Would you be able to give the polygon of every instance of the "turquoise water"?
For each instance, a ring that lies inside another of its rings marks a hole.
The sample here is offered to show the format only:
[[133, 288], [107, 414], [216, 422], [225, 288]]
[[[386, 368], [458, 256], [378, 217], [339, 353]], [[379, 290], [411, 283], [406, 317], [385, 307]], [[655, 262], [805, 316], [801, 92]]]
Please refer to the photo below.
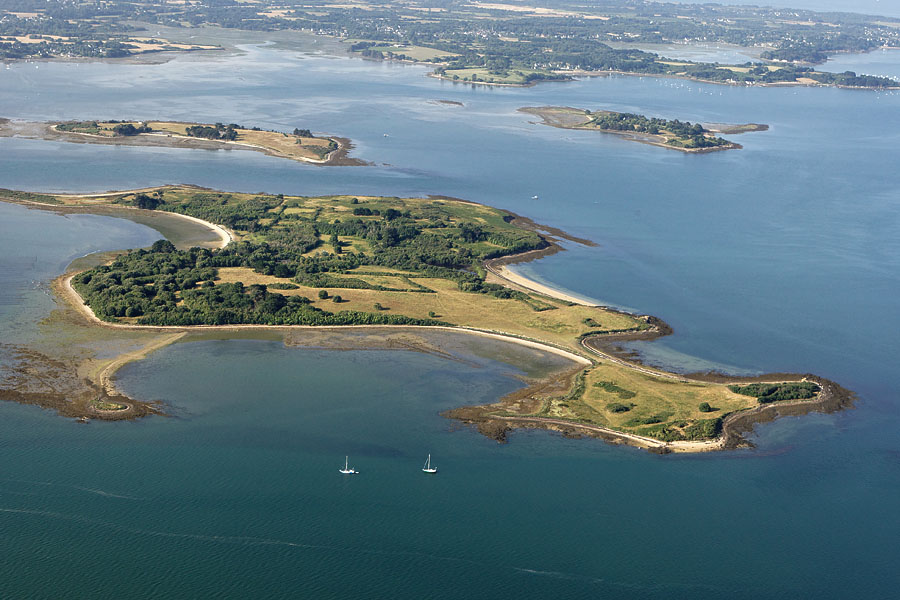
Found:
[[[896, 173], [900, 135], [900, 96], [842, 90], [733, 88], [645, 78], [599, 78], [525, 89], [484, 89], [426, 79], [424, 69], [249, 48], [247, 54], [220, 61], [177, 61], [164, 65], [22, 64], [0, 71], [0, 114], [26, 118], [153, 117], [232, 121], [286, 129], [299, 125], [352, 137], [371, 168], [315, 168], [251, 153], [99, 147], [0, 138], [0, 188], [87, 191], [181, 182], [231, 189], [293, 193], [448, 194], [507, 208], [601, 244], [593, 249], [567, 244], [568, 251], [519, 269], [580, 294], [662, 317], [675, 327], [675, 335], [640, 348], [649, 360], [687, 370], [713, 365], [744, 372], [790, 370], [819, 372], [860, 393], [856, 410], [786, 420], [758, 428], [755, 451], [668, 458], [540, 432], [516, 432], [503, 447], [439, 418], [441, 409], [492, 399], [519, 386], [514, 368], [461, 348], [459, 362], [411, 352], [341, 352], [299, 349], [260, 339], [179, 343], [121, 371], [121, 384], [128, 392], [168, 402], [173, 418], [79, 426], [33, 407], [0, 404], [0, 553], [0, 597], [60, 597], [76, 587], [84, 597], [386, 597], [410, 598], [577, 597], [891, 598], [897, 588], [895, 499], [900, 488], [898, 348], [900, 274], [900, 185]], [[145, 245], [159, 236], [149, 228], [103, 217], [64, 217], [0, 205], [0, 285], [5, 339], [27, 339], [50, 299], [41, 289], [73, 257], [98, 249]], [[704, 121], [769, 123], [772, 130], [738, 137], [745, 150], [692, 157], [611, 137], [542, 127], [514, 109], [545, 104], [607, 108]], [[335, 472], [346, 453], [362, 474], [347, 481]], [[442, 472], [431, 479], [418, 472], [429, 451]], [[437, 99], [460, 100], [462, 108], [432, 103]]]

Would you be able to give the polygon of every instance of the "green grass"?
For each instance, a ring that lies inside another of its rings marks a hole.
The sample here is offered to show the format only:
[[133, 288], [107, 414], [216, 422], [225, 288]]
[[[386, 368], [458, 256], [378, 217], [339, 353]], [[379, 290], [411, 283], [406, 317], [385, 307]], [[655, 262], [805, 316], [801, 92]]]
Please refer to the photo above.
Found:
[[50, 204], [62, 204], [63, 202], [56, 197], [51, 195], [10, 190], [6, 189], [0, 189], [0, 199], [5, 199], [11, 201], [15, 201], [36, 202]]
[[450, 79], [463, 82], [486, 83], [504, 84], [513, 85], [523, 85], [529, 82], [526, 75], [533, 74], [538, 74], [546, 76], [553, 76], [549, 71], [529, 69], [512, 69], [502, 72], [493, 72], [486, 68], [478, 67], [468, 67], [460, 69], [448, 69], [443, 72], [444, 77]]

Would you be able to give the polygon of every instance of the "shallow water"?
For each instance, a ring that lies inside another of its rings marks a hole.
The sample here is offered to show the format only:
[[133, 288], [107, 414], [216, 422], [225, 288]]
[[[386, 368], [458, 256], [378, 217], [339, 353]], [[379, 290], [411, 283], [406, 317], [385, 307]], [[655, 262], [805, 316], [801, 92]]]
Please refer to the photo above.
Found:
[[[675, 335], [644, 347], [647, 359], [683, 369], [718, 365], [746, 372], [815, 371], [861, 393], [858, 408], [840, 414], [786, 419], [758, 429], [756, 451], [668, 458], [540, 432], [519, 432], [503, 447], [439, 418], [441, 409], [489, 400], [518, 387], [515, 368], [468, 353], [465, 363], [412, 352], [341, 352], [288, 348], [272, 340], [208, 341], [174, 345], [122, 370], [120, 382], [132, 394], [168, 401], [176, 417], [79, 426], [32, 407], [1, 404], [0, 596], [60, 597], [76, 582], [85, 595], [145, 597], [543, 597], [548, 596], [796, 598], [889, 597], [897, 587], [894, 504], [900, 485], [897, 386], [900, 194], [896, 171], [900, 123], [898, 95], [826, 89], [735, 88], [638, 77], [596, 78], [524, 89], [479, 88], [427, 79], [422, 68], [296, 54], [252, 46], [244, 55], [213, 61], [175, 61], [165, 65], [19, 64], [0, 72], [0, 114], [25, 118], [149, 117], [231, 121], [286, 129], [301, 126], [351, 137], [372, 167], [317, 168], [250, 153], [90, 146], [0, 138], [0, 188], [93, 191], [177, 182], [251, 191], [318, 193], [447, 194], [506, 208], [601, 244], [578, 248], [517, 268], [587, 297], [659, 316], [674, 325]], [[39, 288], [82, 252], [148, 244], [159, 235], [134, 223], [94, 216], [63, 217], [0, 204], [4, 337], [27, 339], [52, 301]], [[547, 104], [605, 108], [709, 122], [763, 122], [771, 131], [736, 136], [745, 149], [692, 157], [599, 134], [544, 128], [514, 109]], [[346, 453], [363, 473], [347, 481], [335, 472]], [[442, 472], [429, 479], [418, 470], [428, 451]], [[464, 108], [435, 104], [436, 98], [461, 101]]]

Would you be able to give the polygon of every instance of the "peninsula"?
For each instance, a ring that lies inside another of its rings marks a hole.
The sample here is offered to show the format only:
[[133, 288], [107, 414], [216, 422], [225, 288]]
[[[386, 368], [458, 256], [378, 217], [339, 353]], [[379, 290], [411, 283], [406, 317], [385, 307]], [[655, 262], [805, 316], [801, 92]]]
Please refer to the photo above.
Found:
[[212, 233], [217, 242], [206, 247], [179, 247], [163, 239], [147, 249], [122, 252], [73, 267], [54, 287], [75, 308], [82, 327], [130, 335], [146, 333], [156, 335], [142, 349], [93, 367], [98, 396], [75, 408], [57, 399], [52, 403], [0, 389], [0, 397], [50, 406], [71, 417], [126, 418], [165, 410], [118, 394], [111, 380], [117, 367], [191, 333], [256, 329], [288, 335], [301, 331], [345, 331], [353, 326], [388, 337], [409, 335], [418, 328], [455, 331], [497, 338], [564, 356], [570, 365], [491, 404], [449, 410], [445, 416], [476, 425], [481, 432], [501, 441], [514, 428], [542, 428], [633, 445], [656, 452], [699, 452], [745, 445], [740, 435], [757, 421], [814, 410], [835, 410], [849, 404], [852, 395], [830, 381], [810, 375], [776, 375], [749, 380], [729, 377], [695, 378], [665, 372], [623, 359], [615, 350], [616, 340], [659, 337], [671, 331], [661, 320], [579, 302], [511, 272], [508, 265], [559, 251], [559, 239], [587, 243], [505, 211], [448, 197], [408, 198], [368, 196], [309, 197], [219, 192], [185, 185], [90, 196], [48, 195], [2, 191], [0, 199], [55, 210], [105, 210], [149, 218], [156, 215], [189, 220], [191, 225]]
[[332, 136], [316, 136], [308, 129], [296, 128], [290, 133], [232, 124], [217, 123], [211, 124], [169, 121], [84, 120], [80, 121], [36, 122], [0, 119], [0, 137], [26, 137], [80, 143], [184, 148], [249, 150], [310, 164], [351, 166], [368, 164], [360, 160], [347, 157], [352, 144], [348, 139]]
[[541, 117], [543, 124], [564, 129], [592, 130], [615, 134], [630, 140], [689, 153], [706, 153], [716, 151], [743, 148], [739, 144], [714, 135], [718, 133], [737, 134], [752, 131], [763, 131], [768, 129], [767, 125], [754, 124], [734, 125], [715, 124], [709, 125], [656, 118], [651, 118], [641, 115], [602, 110], [596, 111], [566, 107], [549, 106], [545, 107], [522, 107], [518, 111]]

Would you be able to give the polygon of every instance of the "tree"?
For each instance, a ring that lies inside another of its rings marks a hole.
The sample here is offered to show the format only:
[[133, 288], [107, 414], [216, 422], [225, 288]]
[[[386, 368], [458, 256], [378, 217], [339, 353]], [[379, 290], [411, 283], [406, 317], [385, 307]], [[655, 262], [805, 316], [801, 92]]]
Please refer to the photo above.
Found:
[[155, 209], [163, 202], [159, 197], [151, 196], [142, 193], [135, 196], [134, 201], [134, 205], [139, 208], [151, 210]]
[[341, 296], [339, 295], [334, 295], [332, 298], [333, 302], [336, 303], [341, 303], [343, 300]]
[[168, 240], [164, 240], [166, 239], [154, 242], [150, 249], [151, 252], [166, 253], [172, 253], [176, 251], [174, 244]]
[[153, 130], [145, 125], [142, 125], [136, 128], [132, 123], [117, 124], [113, 127], [113, 131], [116, 136], [132, 136], [144, 133], [148, 133]]
[[327, 290], [320, 290], [318, 293], [318, 298], [321, 299], [327, 299], [329, 296]]
[[712, 408], [708, 402], [701, 402], [699, 405], [698, 410], [701, 412], [705, 413], [712, 412]]

